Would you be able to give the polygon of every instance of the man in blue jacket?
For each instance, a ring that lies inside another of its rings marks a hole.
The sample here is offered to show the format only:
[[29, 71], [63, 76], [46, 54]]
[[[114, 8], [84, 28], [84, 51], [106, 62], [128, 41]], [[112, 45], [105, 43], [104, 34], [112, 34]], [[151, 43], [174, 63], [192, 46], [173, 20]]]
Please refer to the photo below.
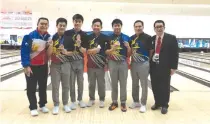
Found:
[[112, 101], [113, 101], [109, 109], [111, 111], [117, 108], [118, 106], [118, 101], [117, 103], [118, 97], [118, 80], [120, 83], [120, 94], [121, 108], [122, 112], [126, 112], [127, 110], [126, 106], [127, 94], [127, 83], [128, 69], [127, 58], [129, 55], [131, 51], [131, 49], [129, 45], [130, 38], [126, 35], [122, 33], [121, 32], [122, 25], [122, 21], [118, 19], [114, 19], [116, 20], [113, 20], [112, 25], [114, 32], [110, 37], [111, 41], [110, 42], [107, 46], [106, 54], [108, 55], [108, 65], [110, 73], [112, 88]]
[[40, 96], [39, 107], [40, 107], [42, 112], [44, 113], [48, 113], [49, 109], [44, 106], [47, 102], [47, 97], [46, 90], [47, 86], [48, 70], [48, 63], [47, 48], [51, 42], [52, 41], [48, 42], [50, 38], [50, 36], [47, 31], [49, 26], [49, 22], [47, 18], [42, 17], [38, 19], [37, 27], [38, 28], [27, 35], [24, 36], [21, 47], [21, 63], [24, 68], [25, 78], [26, 76], [27, 88], [27, 95], [29, 102], [29, 107], [32, 116], [36, 116], [38, 115], [37, 106], [36, 92], [37, 82], [39, 86], [39, 98]]

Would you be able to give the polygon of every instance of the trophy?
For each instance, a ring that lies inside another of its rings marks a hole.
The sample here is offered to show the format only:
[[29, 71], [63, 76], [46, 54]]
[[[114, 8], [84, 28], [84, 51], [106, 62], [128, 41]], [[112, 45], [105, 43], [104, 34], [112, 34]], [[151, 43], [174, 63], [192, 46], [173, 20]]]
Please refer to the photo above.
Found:
[[64, 45], [62, 44], [60, 44], [58, 48], [59, 51], [62, 51], [64, 49]]
[[75, 40], [74, 48], [74, 52], [77, 53], [77, 46], [78, 48], [81, 44], [81, 37], [78, 33]]
[[119, 41], [115, 41], [114, 44], [116, 46], [120, 46], [120, 42]]
[[132, 54], [136, 54], [137, 49], [133, 48], [132, 50]]
[[153, 56], [152, 60], [154, 60], [152, 61], [158, 64], [159, 64], [159, 54], [156, 54], [156, 52]]
[[60, 44], [57, 50], [59, 50], [57, 52], [61, 54], [65, 54], [66, 50], [64, 49], [64, 45], [62, 44]]
[[80, 46], [81, 44], [81, 36], [78, 34], [76, 37], [76, 42], [77, 46]]

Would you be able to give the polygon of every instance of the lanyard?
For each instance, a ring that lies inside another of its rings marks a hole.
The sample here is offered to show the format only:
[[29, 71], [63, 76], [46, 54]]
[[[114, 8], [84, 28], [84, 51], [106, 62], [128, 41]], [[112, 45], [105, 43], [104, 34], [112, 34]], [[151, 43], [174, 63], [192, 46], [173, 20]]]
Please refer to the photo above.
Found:
[[136, 43], [136, 41], [139, 37], [140, 36], [136, 37], [132, 42], [132, 45]]
[[115, 40], [115, 41], [119, 41], [119, 37], [121, 36], [118, 36]]
[[[122, 35], [118, 36], [115, 38], [114, 39], [113, 41], [112, 39], [112, 43], [115, 43], [117, 41], [121, 42], [119, 41], [121, 36]], [[113, 36], [114, 38], [114, 33]]]
[[42, 39], [45, 40], [45, 38], [47, 35], [46, 33], [43, 37], [41, 34]]
[[75, 43], [76, 40], [77, 33], [73, 35], [72, 39]]
[[64, 36], [63, 35], [60, 39], [59, 37], [59, 43], [62, 44], [63, 44], [64, 40]]
[[76, 37], [79, 33], [80, 35], [80, 31], [76, 32], [73, 28], [75, 34], [73, 35], [72, 39], [75, 43], [76, 39], [77, 41]]
[[[45, 39], [48, 34], [45, 34], [44, 36], [39, 33], [38, 34], [40, 37], [41, 35], [42, 40], [46, 40]], [[33, 37], [35, 38], [35, 33], [33, 33]]]
[[[100, 36], [99, 35], [97, 36], [90, 41], [90, 45], [94, 44], [96, 39]], [[97, 43], [98, 43], [98, 42], [97, 41]]]

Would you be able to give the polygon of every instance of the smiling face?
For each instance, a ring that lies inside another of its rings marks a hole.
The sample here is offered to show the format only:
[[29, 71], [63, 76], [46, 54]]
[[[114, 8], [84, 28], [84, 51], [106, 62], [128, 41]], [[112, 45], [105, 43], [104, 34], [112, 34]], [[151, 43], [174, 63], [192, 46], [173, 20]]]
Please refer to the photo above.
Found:
[[101, 23], [99, 22], [95, 22], [92, 26], [93, 31], [95, 34], [99, 34], [102, 28]]
[[37, 26], [38, 30], [43, 33], [46, 32], [47, 32], [49, 25], [49, 24], [48, 20], [42, 19], [40, 19]]
[[78, 31], [81, 30], [82, 25], [83, 23], [81, 19], [77, 19], [73, 20], [74, 29]]
[[115, 34], [120, 34], [121, 33], [122, 25], [120, 23], [117, 23], [113, 24], [113, 30]]
[[154, 28], [155, 31], [158, 36], [161, 36], [164, 32], [165, 31], [165, 27], [163, 23], [157, 22], [159, 23], [155, 23]]
[[142, 23], [140, 22], [138, 22], [134, 24], [134, 25], [135, 34], [139, 34], [138, 35], [143, 32], [144, 27]]
[[57, 26], [57, 32], [60, 34], [64, 34], [65, 30], [66, 30], [67, 24], [64, 22], [59, 22]]

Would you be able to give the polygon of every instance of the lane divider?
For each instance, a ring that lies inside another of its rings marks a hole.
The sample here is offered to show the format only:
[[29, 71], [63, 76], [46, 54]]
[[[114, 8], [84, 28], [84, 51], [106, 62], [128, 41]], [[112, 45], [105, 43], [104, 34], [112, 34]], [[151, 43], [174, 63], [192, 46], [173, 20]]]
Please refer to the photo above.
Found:
[[13, 55], [9, 56], [1, 57], [1, 59], [10, 58], [11, 57], [20, 56], [20, 54], [16, 54], [18, 55]]
[[23, 72], [23, 68], [22, 67], [20, 68], [15, 70], [1, 75], [1, 82], [8, 79], [13, 77], [17, 75], [22, 73]]
[[3, 64], [0, 66], [2, 67], [13, 64], [20, 62], [22, 61], [20, 60], [16, 60], [18, 61], [15, 61]]
[[188, 55], [183, 55], [179, 54], [179, 58], [189, 57], [197, 59], [204, 60], [204, 61], [209, 62], [210, 60], [208, 57], [206, 58], [198, 56]]
[[205, 62], [197, 60], [187, 58], [181, 57], [179, 57], [180, 61], [191, 61], [195, 63], [197, 62], [197, 63], [210, 64], [210, 62]]
[[179, 62], [179, 64], [193, 68], [206, 72], [209, 72], [210, 74], [210, 70], [207, 70], [207, 69], [194, 66], [187, 64]]
[[198, 83], [208, 87], [210, 88], [210, 81], [204, 79], [191, 74], [185, 72], [180, 70], [177, 70], [176, 73], [182, 76], [192, 80]]

